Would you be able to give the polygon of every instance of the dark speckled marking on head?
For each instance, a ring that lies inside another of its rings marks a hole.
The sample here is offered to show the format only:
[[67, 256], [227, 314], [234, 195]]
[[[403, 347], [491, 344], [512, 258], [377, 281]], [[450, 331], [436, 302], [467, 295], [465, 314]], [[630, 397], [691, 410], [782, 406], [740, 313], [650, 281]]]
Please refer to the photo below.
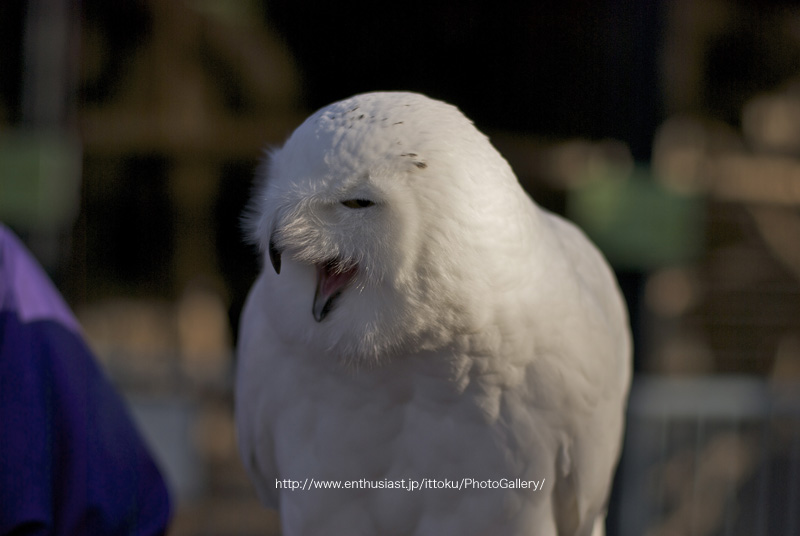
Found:
[[[427, 168], [427, 164], [423, 161], [419, 160], [411, 162], [419, 169], [423, 169]], [[414, 158], [418, 157], [418, 153], [403, 153], [399, 155], [402, 157], [407, 157]]]
[[[397, 93], [377, 93], [358, 95], [318, 110], [312, 128], [299, 128], [287, 141], [282, 151], [285, 160], [291, 160], [299, 165], [309, 165], [309, 178], [325, 166], [353, 167], [361, 161], [393, 155], [408, 154], [403, 167], [408, 171], [422, 171], [434, 166], [426, 161], [428, 157], [434, 157], [430, 149], [438, 150], [441, 145], [448, 145], [447, 136], [439, 135], [439, 127], [446, 132], [472, 132], [471, 123], [451, 105], [428, 99], [420, 95]], [[435, 113], [437, 118], [436, 128], [429, 127], [430, 113]], [[303, 147], [312, 147], [318, 150], [311, 159]], [[387, 126], [403, 126], [403, 129], [388, 129]]]

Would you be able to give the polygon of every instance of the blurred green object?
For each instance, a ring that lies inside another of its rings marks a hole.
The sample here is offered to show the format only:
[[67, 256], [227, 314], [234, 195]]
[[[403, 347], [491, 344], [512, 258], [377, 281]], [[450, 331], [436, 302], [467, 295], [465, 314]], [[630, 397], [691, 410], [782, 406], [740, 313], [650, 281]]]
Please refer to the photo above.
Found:
[[82, 155], [82, 150], [78, 139], [63, 132], [14, 130], [0, 133], [0, 220], [13, 226], [37, 232], [45, 232], [57, 230], [72, 224], [79, 210]]
[[701, 197], [682, 194], [671, 189], [651, 174], [647, 168], [637, 167], [632, 172], [614, 169], [609, 167], [581, 182], [579, 186], [569, 192], [567, 202], [567, 216], [578, 224], [603, 252], [615, 268], [646, 271], [691, 260], [699, 255], [703, 246], [704, 234], [704, 222], [703, 201]]

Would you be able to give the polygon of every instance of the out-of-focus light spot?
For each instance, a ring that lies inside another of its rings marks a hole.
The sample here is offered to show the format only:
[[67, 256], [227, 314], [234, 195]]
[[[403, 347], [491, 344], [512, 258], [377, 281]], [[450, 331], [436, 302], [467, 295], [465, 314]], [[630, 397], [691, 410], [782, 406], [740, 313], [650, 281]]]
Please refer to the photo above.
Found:
[[741, 153], [744, 147], [739, 134], [729, 126], [719, 122], [704, 120], [689, 116], [675, 116], [664, 122], [657, 132], [654, 140], [652, 166], [654, 175], [665, 187], [679, 194], [688, 195], [705, 193], [709, 188], [711, 179], [708, 167], [720, 155]]
[[654, 141], [652, 160], [652, 165], [654, 173], [665, 185], [680, 193], [689, 194], [698, 193], [705, 189], [702, 167], [708, 143], [707, 134], [703, 126], [696, 119], [680, 116], [669, 119], [658, 129]]
[[709, 177], [711, 193], [721, 199], [754, 203], [771, 203], [779, 205], [800, 205], [800, 162], [790, 158], [763, 156], [751, 156], [744, 154], [725, 154], [709, 160], [705, 170]]
[[611, 139], [595, 142], [579, 139], [560, 143], [552, 148], [544, 164], [546, 174], [556, 179], [559, 184], [567, 188], [574, 188], [593, 178], [610, 176], [625, 177], [629, 176], [634, 170], [634, 160], [627, 145], [623, 142]]
[[231, 346], [231, 338], [228, 327], [227, 311], [221, 297], [211, 290], [190, 285], [187, 289], [177, 305], [177, 323], [180, 354], [187, 373], [196, 376], [217, 376], [228, 363]]
[[795, 153], [800, 152], [800, 100], [790, 93], [768, 94], [758, 96], [749, 101], [744, 107], [742, 121], [742, 127], [746, 140], [758, 151]]
[[649, 309], [660, 316], [675, 317], [684, 314], [697, 300], [698, 296], [697, 285], [690, 271], [682, 268], [667, 268], [656, 272], [648, 278], [645, 289], [645, 300]]

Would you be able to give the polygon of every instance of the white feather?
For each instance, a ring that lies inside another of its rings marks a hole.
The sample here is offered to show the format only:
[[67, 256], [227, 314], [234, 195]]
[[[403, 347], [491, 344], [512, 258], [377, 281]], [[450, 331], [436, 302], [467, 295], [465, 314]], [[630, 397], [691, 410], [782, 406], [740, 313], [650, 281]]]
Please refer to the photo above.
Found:
[[[537, 207], [523, 191], [506, 161], [456, 108], [417, 94], [388, 92], [359, 95], [321, 109], [302, 124], [281, 149], [272, 152], [254, 201], [249, 234], [264, 252], [265, 268], [251, 291], [242, 318], [238, 356], [236, 412], [241, 455], [266, 506], [279, 509], [285, 535], [314, 534], [484, 534], [589, 535], [602, 524], [612, 476], [619, 454], [630, 375], [630, 337], [624, 304], [612, 273], [600, 254], [574, 225]], [[277, 490], [276, 479], [315, 480], [501, 479], [544, 480], [543, 489], [399, 490]], [[317, 266], [332, 261], [359, 270], [321, 322], [312, 316]], [[280, 275], [271, 270], [267, 253], [271, 239], [283, 258]], [[375, 203], [365, 208], [349, 208], [341, 203], [356, 198]]]

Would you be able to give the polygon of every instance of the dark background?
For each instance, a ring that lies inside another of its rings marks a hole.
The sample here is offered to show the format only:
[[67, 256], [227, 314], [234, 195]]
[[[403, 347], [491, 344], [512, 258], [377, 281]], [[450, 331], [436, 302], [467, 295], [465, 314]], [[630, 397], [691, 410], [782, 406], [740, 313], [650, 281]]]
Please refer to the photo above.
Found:
[[[235, 336], [241, 307], [258, 269], [257, 251], [243, 241], [240, 220], [263, 149], [279, 144], [311, 112], [338, 99], [371, 90], [415, 90], [457, 105], [508, 159], [526, 189], [542, 206], [577, 219], [613, 263], [629, 304], [636, 345], [637, 384], [670, 397], [634, 396], [623, 466], [611, 507], [609, 534], [755, 534], [759, 526], [774, 534], [792, 523], [782, 500], [798, 496], [799, 423], [750, 408], [749, 417], [715, 413], [710, 408], [738, 407], [740, 383], [714, 383], [744, 377], [765, 397], [775, 381], [800, 381], [800, 72], [800, 9], [795, 2], [731, 0], [515, 2], [416, 0], [402, 3], [305, 1], [209, 0], [7, 0], [0, 3], [0, 219], [19, 234], [45, 266], [84, 326], [87, 338], [118, 387], [162, 417], [170, 414], [184, 424], [153, 436], [180, 500], [174, 534], [275, 533], [277, 521], [260, 509], [238, 461], [231, 418]], [[704, 471], [721, 452], [732, 456], [721, 474]], [[671, 421], [678, 400], [697, 410]], [[651, 375], [667, 383], [664, 392], [639, 381]], [[596, 226], [610, 215], [617, 225], [605, 234]], [[609, 194], [618, 205], [609, 213], [600, 202]], [[719, 514], [707, 504], [716, 496], [725, 498]]]

